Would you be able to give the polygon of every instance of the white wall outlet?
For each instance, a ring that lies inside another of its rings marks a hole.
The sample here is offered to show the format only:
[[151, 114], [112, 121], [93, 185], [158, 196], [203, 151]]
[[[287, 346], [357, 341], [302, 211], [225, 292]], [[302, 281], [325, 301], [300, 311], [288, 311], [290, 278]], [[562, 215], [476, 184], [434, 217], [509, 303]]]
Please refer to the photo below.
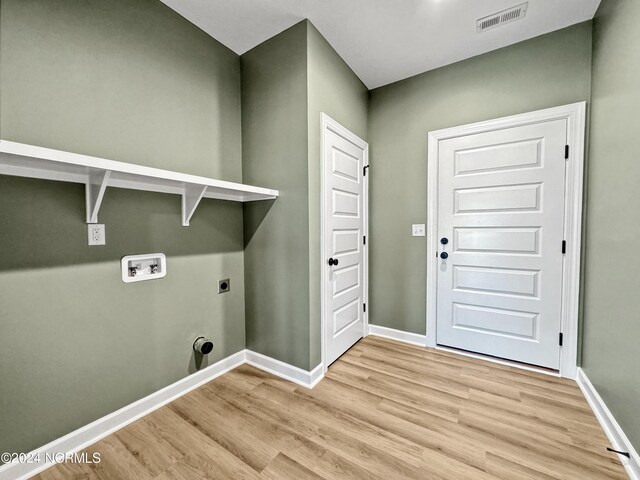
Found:
[[412, 236], [415, 237], [424, 237], [425, 235], [425, 224], [413, 224], [412, 227]]
[[88, 224], [88, 245], [92, 246], [93, 245], [106, 245], [105, 230], [105, 224]]

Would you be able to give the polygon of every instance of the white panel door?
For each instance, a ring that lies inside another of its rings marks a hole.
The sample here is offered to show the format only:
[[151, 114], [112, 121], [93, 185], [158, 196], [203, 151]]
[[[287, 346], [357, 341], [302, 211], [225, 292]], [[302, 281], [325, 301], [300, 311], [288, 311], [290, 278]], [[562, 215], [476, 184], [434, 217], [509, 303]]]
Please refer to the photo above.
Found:
[[438, 154], [438, 240], [444, 239], [439, 246], [437, 293], [437, 344], [559, 370], [563, 260], [562, 248], [564, 211], [566, 123], [564, 119], [449, 139], [440, 142]]
[[324, 135], [324, 247], [325, 287], [324, 311], [326, 366], [330, 365], [364, 335], [365, 324], [364, 311], [364, 247], [363, 243], [364, 227], [364, 183], [363, 170], [365, 159], [364, 149], [328, 127]]

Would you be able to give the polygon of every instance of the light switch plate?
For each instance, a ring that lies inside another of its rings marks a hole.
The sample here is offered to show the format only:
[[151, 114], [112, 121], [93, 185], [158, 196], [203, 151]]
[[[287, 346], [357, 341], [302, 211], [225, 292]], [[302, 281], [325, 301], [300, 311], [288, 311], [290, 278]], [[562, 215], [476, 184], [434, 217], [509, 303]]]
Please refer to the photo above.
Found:
[[425, 235], [425, 224], [412, 224], [412, 236], [415, 237], [424, 237]]
[[106, 245], [105, 232], [105, 224], [88, 224], [88, 246], [101, 245]]

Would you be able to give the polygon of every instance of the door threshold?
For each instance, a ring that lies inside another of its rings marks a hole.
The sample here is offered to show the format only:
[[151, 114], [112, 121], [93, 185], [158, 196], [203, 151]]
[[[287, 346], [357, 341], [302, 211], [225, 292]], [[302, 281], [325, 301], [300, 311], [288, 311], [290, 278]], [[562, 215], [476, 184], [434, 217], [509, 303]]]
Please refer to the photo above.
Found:
[[560, 378], [561, 376], [559, 371], [543, 367], [528, 364], [515, 361], [478, 353], [441, 345], [436, 345], [435, 349], [446, 352], [472, 358], [486, 361], [502, 365], [543, 374]]

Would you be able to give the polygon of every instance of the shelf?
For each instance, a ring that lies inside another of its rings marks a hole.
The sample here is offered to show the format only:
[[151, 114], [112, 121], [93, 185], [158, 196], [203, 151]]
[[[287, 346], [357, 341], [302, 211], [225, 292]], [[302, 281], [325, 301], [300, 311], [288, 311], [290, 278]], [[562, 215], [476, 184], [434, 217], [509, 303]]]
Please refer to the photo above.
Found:
[[280, 193], [276, 190], [230, 182], [105, 159], [13, 142], [0, 140], [0, 174], [86, 184], [86, 223], [97, 223], [99, 210], [107, 187], [111, 187], [177, 194], [182, 196], [182, 225], [187, 226], [202, 198], [209, 198], [241, 202], [259, 201], [277, 198]]

